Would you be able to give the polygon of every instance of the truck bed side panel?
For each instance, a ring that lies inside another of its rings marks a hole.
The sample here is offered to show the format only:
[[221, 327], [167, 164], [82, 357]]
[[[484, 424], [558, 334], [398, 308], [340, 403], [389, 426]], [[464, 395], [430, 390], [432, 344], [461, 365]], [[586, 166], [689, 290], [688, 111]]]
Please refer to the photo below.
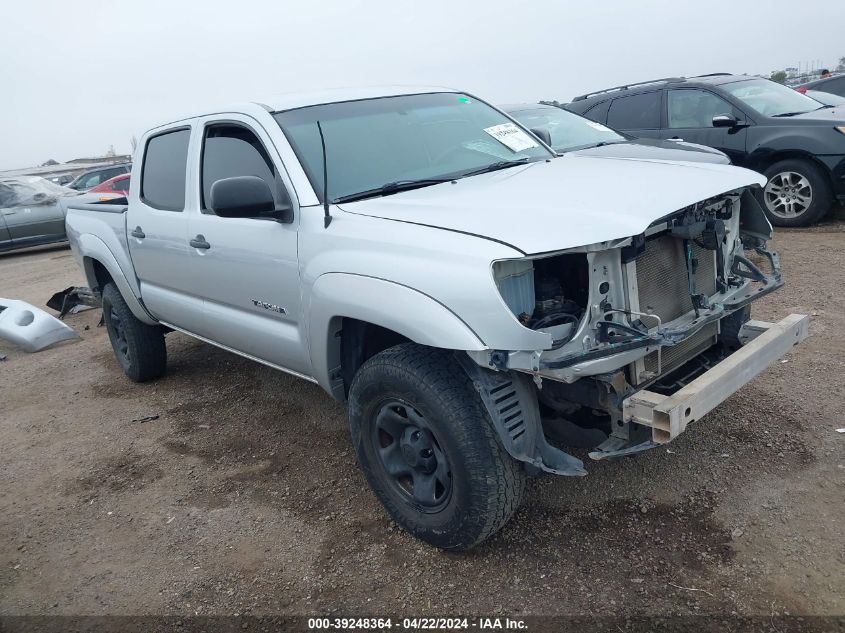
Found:
[[86, 274], [88, 285], [93, 288], [98, 287], [99, 283], [94, 274], [94, 261], [101, 263], [114, 280], [135, 316], [144, 322], [151, 324], [156, 323], [155, 319], [149, 314], [140, 301], [140, 290], [129, 255], [126, 231], [126, 205], [112, 204], [75, 204], [70, 203], [67, 210], [66, 223], [68, 238], [77, 261]]

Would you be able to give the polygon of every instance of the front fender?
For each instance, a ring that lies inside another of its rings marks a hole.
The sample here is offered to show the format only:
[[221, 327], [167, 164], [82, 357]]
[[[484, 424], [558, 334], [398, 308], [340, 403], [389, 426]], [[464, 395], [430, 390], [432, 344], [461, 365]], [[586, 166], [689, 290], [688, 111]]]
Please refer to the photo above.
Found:
[[154, 325], [158, 323], [145, 309], [138, 299], [139, 289], [134, 278], [127, 277], [114, 255], [104, 241], [91, 233], [80, 234], [76, 239], [77, 247], [82, 257], [82, 261], [87, 281], [91, 288], [97, 287], [98, 283], [94, 269], [94, 261], [99, 262], [109, 274], [132, 312], [139, 320], [150, 325]]
[[749, 138], [748, 153], [745, 166], [756, 170], [762, 171], [774, 162], [788, 158], [801, 159], [810, 161], [826, 171], [831, 169], [817, 157], [824, 155], [836, 154], [838, 150], [845, 152], [845, 136], [840, 146], [832, 146], [831, 139], [835, 133], [832, 129], [822, 129], [808, 126], [801, 129], [802, 133], [795, 133], [784, 136], [781, 128], [767, 128], [758, 132], [753, 139]]
[[325, 273], [317, 279], [312, 288], [308, 322], [309, 326], [310, 355], [315, 378], [324, 389], [333, 394], [331, 372], [340, 366], [340, 347], [336, 336], [342, 318], [353, 318], [386, 328], [422, 345], [453, 350], [482, 351], [488, 348], [472, 329], [454, 313], [431, 297], [409, 287], [379, 278], [350, 273]]

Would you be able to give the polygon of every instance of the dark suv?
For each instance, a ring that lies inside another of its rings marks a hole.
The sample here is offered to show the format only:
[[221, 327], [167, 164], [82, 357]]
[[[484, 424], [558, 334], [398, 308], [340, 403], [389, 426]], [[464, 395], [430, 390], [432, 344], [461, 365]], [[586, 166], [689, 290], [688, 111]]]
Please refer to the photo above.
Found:
[[563, 107], [599, 122], [639, 137], [679, 140], [711, 146], [725, 152], [734, 164], [762, 172], [769, 180], [760, 195], [771, 223], [782, 226], [806, 226], [820, 219], [830, 208], [835, 198], [845, 202], [845, 108], [826, 106], [787, 87], [762, 78], [724, 74], [715, 74], [690, 78], [669, 78], [611, 88], [577, 97]]

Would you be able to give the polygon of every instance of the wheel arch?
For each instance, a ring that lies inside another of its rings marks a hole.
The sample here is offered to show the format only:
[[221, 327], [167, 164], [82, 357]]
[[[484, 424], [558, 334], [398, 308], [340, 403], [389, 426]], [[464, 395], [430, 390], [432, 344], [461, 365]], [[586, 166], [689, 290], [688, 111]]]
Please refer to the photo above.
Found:
[[79, 237], [79, 251], [83, 253], [82, 263], [87, 282], [92, 289], [96, 289], [101, 293], [104, 285], [109, 282], [114, 282], [133, 314], [141, 321], [150, 325], [158, 324], [156, 320], [148, 313], [139, 300], [134, 287], [121, 268], [114, 256], [102, 240], [90, 234], [86, 234]]
[[777, 163], [786, 160], [802, 160], [810, 163], [820, 170], [828, 185], [833, 189], [835, 183], [830, 169], [813, 154], [802, 150], [789, 149], [787, 150], [777, 150], [770, 152], [759, 152], [751, 155], [748, 167], [761, 173], [765, 172], [765, 170]]
[[379, 278], [347, 273], [328, 273], [319, 277], [312, 288], [308, 319], [310, 351], [314, 379], [337, 400], [345, 401], [349, 382], [359, 366], [371, 356], [389, 346], [408, 341], [431, 347], [454, 350], [480, 351], [486, 349], [484, 343], [472, 329], [454, 313], [431, 297], [411, 288]]

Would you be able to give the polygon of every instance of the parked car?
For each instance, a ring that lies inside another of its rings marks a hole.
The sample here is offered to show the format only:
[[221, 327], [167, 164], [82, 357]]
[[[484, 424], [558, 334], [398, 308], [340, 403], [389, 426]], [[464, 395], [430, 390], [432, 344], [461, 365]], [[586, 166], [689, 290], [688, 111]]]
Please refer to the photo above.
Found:
[[807, 90], [802, 93], [825, 105], [834, 106], [840, 106], [845, 105], [845, 98], [834, 94], [815, 90]]
[[681, 139], [714, 147], [726, 153], [734, 164], [762, 172], [768, 180], [759, 194], [771, 223], [782, 226], [806, 226], [820, 219], [831, 207], [835, 198], [845, 202], [845, 110], [827, 107], [783, 85], [756, 77], [717, 74], [690, 78], [669, 78], [606, 89], [576, 97], [566, 108], [599, 122], [639, 137], [666, 139]]
[[521, 503], [528, 474], [585, 475], [582, 460], [547, 442], [539, 403], [603, 437], [590, 456], [597, 460], [631, 454], [667, 443], [806, 337], [808, 317], [795, 314], [775, 324], [748, 320], [750, 303], [783, 285], [776, 255], [766, 248], [772, 229], [750, 188], [766, 182], [758, 173], [728, 165], [599, 157], [575, 152], [557, 156], [519, 124], [475, 96], [447, 89], [389, 88], [297, 95], [206, 112], [156, 127], [142, 135], [134, 160], [142, 168], [125, 204], [70, 204], [67, 223], [71, 246], [89, 284], [102, 299], [104, 319], [117, 361], [132, 381], [160, 378], [166, 371], [166, 333], [175, 329], [320, 385], [330, 396], [347, 403], [351, 437], [365, 478], [395, 522], [424, 541], [443, 548], [468, 548], [499, 530]]
[[114, 165], [94, 169], [87, 171], [80, 175], [67, 186], [72, 189], [79, 191], [86, 191], [118, 175], [131, 173], [131, 163], [124, 164]]
[[809, 82], [799, 86], [795, 89], [802, 93], [810, 90], [820, 91], [837, 95], [841, 97], [845, 97], [845, 74], [840, 74], [829, 77]]
[[65, 231], [65, 214], [61, 205], [62, 198], [69, 195], [78, 195], [75, 191], [56, 185], [45, 179], [34, 176], [0, 178], [0, 251], [4, 251], [38, 245], [61, 242], [67, 239]]
[[128, 195], [130, 183], [131, 174], [126, 173], [114, 177], [88, 190], [88, 193], [112, 193], [121, 194], [124, 196]]
[[728, 156], [716, 149], [701, 145], [679, 141], [666, 141], [658, 139], [640, 139], [617, 131], [575, 113], [547, 104], [517, 104], [498, 107], [526, 127], [557, 152], [576, 152], [580, 155], [702, 162], [730, 164]]

